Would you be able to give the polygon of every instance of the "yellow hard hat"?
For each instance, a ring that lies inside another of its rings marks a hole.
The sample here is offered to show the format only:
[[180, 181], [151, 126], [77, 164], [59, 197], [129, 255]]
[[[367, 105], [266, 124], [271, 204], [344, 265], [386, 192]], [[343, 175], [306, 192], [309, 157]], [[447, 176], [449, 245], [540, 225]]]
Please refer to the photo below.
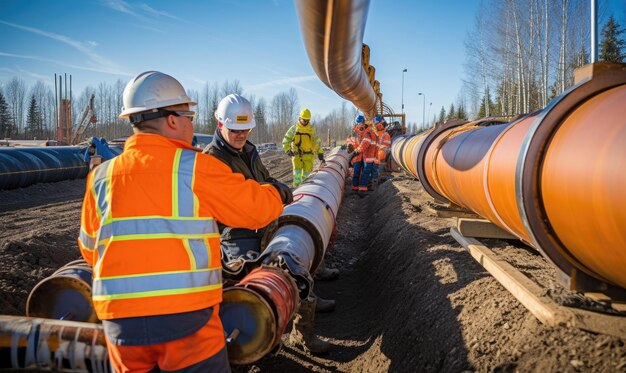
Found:
[[311, 118], [311, 113], [309, 109], [305, 108], [300, 113], [299, 117], [306, 120], [310, 120]]

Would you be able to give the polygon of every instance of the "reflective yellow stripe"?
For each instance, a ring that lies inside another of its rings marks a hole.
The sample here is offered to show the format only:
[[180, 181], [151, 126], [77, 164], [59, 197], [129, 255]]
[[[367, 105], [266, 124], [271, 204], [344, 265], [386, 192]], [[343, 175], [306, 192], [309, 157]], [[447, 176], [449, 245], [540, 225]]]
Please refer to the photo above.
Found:
[[93, 301], [104, 301], [124, 299], [137, 298], [160, 296], [169, 295], [176, 295], [189, 294], [212, 290], [222, 288], [222, 284], [218, 284], [214, 285], [210, 285], [201, 287], [197, 287], [185, 289], [177, 289], [161, 290], [122, 294], [97, 296], [95, 295], [92, 297]]
[[189, 240], [188, 239], [184, 239], [183, 241], [183, 245], [186, 251], [190, 261], [190, 266], [192, 270], [195, 270], [197, 267], [196, 261], [192, 251], [189, 244]]
[[199, 239], [220, 237], [219, 233], [199, 234], [192, 235], [188, 234], [161, 233], [159, 234], [140, 234], [134, 235], [116, 236], [98, 241], [98, 246], [104, 242], [115, 242], [133, 240], [145, 240], [166, 238], [187, 239]]
[[220, 267], [216, 267], [193, 270], [169, 271], [157, 272], [153, 272], [148, 274], [142, 273], [143, 274], [123, 275], [115, 276], [99, 277], [98, 280], [106, 280], [126, 278], [135, 278], [152, 276], [161, 275], [178, 274], [191, 273], [197, 273], [210, 271], [214, 270], [221, 269], [221, 265]]
[[172, 177], [172, 194], [171, 198], [172, 202], [172, 217], [179, 217], [178, 194], [178, 180], [179, 176], [178, 174], [180, 162], [180, 158], [182, 153], [182, 149], [177, 149], [174, 158], [173, 162]]

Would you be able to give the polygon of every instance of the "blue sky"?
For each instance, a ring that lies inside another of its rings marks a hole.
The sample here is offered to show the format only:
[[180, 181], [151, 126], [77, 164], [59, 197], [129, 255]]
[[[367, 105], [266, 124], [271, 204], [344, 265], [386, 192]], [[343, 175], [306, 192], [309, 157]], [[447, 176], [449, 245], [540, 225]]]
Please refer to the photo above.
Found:
[[[271, 99], [275, 94], [293, 87], [297, 90], [301, 106], [310, 108], [314, 115], [324, 115], [341, 105], [342, 100], [318, 80], [311, 67], [304, 48], [293, 0], [214, 0], [196, 1], [70, 0], [58, 1], [36, 0], [0, 0], [0, 83], [18, 75], [30, 85], [39, 80], [54, 85], [53, 73], [72, 73], [75, 96], [86, 86], [94, 86], [103, 81], [127, 80], [135, 74], [148, 70], [159, 70], [174, 76], [181, 81], [186, 88], [200, 90], [206, 81], [210, 83], [238, 79], [244, 89], [244, 94]], [[404, 103], [408, 121], [422, 123], [423, 98], [417, 92], [425, 92], [427, 121], [431, 102], [430, 118], [443, 106], [447, 108], [457, 97], [463, 76], [464, 42], [467, 32], [471, 29], [480, 0], [371, 0], [364, 40], [372, 48], [371, 64], [376, 67], [376, 78], [380, 81], [383, 100], [397, 112], [401, 112], [402, 90], [402, 69], [408, 70], [404, 75]], [[624, 26], [626, 0], [599, 0], [616, 14]]]

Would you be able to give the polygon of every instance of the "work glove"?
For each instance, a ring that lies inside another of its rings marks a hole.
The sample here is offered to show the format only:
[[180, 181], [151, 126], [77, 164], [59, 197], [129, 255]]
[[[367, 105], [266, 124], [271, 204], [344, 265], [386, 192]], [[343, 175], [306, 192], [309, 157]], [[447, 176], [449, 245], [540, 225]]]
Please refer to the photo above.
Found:
[[289, 157], [293, 157], [297, 154], [292, 150], [291, 149], [287, 151], [286, 153]]
[[322, 154], [318, 154], [318, 159], [323, 163], [325, 163], [324, 155]]
[[354, 147], [353, 144], [348, 144], [347, 147], [347, 151], [348, 153], [352, 153], [354, 151]]
[[281, 198], [283, 205], [287, 205], [292, 203], [293, 201], [293, 194], [290, 188], [284, 184], [272, 178], [271, 178], [269, 182], [268, 183], [274, 187], [278, 192]]

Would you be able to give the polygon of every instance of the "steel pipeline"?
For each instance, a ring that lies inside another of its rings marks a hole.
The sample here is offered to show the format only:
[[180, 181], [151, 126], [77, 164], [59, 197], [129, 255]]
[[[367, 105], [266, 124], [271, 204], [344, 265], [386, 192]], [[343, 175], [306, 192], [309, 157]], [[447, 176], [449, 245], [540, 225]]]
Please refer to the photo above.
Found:
[[626, 65], [596, 64], [590, 68], [592, 77], [584, 79], [555, 99], [543, 110], [508, 123], [484, 126], [479, 122], [449, 124], [419, 135], [398, 137], [392, 144], [392, 155], [398, 164], [420, 180], [425, 189], [437, 200], [451, 202], [471, 210], [530, 244], [543, 253], [556, 267], [570, 277], [580, 272], [606, 283], [626, 289], [626, 194], [622, 193], [626, 186], [626, 123], [623, 109], [626, 104]]
[[298, 15], [304, 42], [311, 65], [321, 81], [343, 98], [350, 101], [361, 111], [370, 118], [376, 114], [376, 94], [369, 79], [368, 72], [363, 69], [362, 58], [363, 38], [369, 4], [368, 0], [345, 0], [341, 1], [323, 0], [312, 1], [298, 0], [296, 3]]
[[280, 338], [287, 324], [291, 319], [301, 299], [309, 298], [312, 284], [312, 274], [318, 269], [331, 242], [331, 237], [335, 228], [338, 210], [342, 200], [345, 181], [348, 171], [349, 159], [347, 151], [336, 147], [326, 158], [326, 165], [310, 175], [294, 193], [294, 202], [286, 207], [277, 224], [267, 228], [262, 245], [263, 251], [257, 263], [263, 263], [262, 267], [255, 269], [236, 285], [224, 290], [224, 298], [220, 314], [227, 336], [236, 331], [239, 336], [228, 345], [229, 360], [235, 364], [251, 364], [279, 346], [281, 342]]
[[55, 182], [86, 177], [89, 171], [89, 157], [93, 155], [101, 155], [106, 161], [122, 153], [122, 147], [109, 146], [103, 138], [90, 138], [90, 144], [93, 151], [85, 146], [30, 147], [0, 148], [0, 190], [19, 188], [42, 182]]

